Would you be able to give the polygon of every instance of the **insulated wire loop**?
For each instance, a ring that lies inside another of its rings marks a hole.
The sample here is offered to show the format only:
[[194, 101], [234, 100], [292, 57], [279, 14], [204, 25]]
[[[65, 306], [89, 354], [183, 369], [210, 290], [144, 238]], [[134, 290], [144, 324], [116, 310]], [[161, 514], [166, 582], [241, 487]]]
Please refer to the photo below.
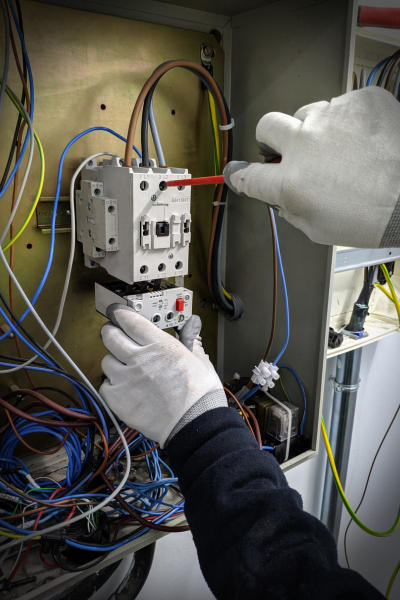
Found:
[[357, 516], [351, 507], [343, 490], [337, 470], [327, 434], [323, 417], [321, 420], [321, 428], [324, 441], [327, 452], [330, 465], [337, 489], [346, 508], [355, 523], [362, 529], [371, 535], [378, 537], [387, 537], [393, 534], [398, 529], [400, 522], [400, 507], [395, 521], [392, 527], [385, 532], [379, 532], [371, 529], [359, 520]]

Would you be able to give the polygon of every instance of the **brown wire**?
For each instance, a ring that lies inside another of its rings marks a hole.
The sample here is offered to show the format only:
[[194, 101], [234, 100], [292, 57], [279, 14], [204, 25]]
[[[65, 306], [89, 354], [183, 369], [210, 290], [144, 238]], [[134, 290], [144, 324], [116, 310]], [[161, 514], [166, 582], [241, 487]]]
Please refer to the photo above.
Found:
[[239, 402], [236, 397], [228, 388], [224, 387], [224, 390], [230, 394], [230, 395], [236, 403], [239, 409], [242, 413], [245, 421], [253, 435], [256, 439], [256, 436], [251, 426], [248, 418], [246, 413], [247, 412], [242, 410], [242, 406]]
[[264, 358], [264, 362], [267, 362], [274, 338], [276, 328], [277, 306], [277, 298], [278, 276], [277, 248], [276, 233], [273, 222], [273, 209], [269, 207], [268, 210], [270, 220], [272, 237], [273, 249], [273, 303], [272, 320], [270, 338], [266, 352]]
[[[21, 80], [26, 98], [27, 111], [30, 112], [30, 98], [26, 80], [25, 80], [19, 59], [14, 37], [12, 25], [10, 27], [10, 36], [13, 53], [17, 67]], [[19, 158], [22, 144], [22, 138], [25, 125], [25, 121], [22, 121], [17, 141], [15, 162], [17, 162]], [[19, 167], [15, 174], [13, 185], [13, 190], [11, 208], [11, 212], [13, 209], [17, 198], [18, 190], [18, 185]], [[14, 311], [13, 281], [10, 275], [9, 280], [9, 297], [11, 310]], [[15, 248], [13, 243], [10, 248], [10, 257], [9, 262], [11, 271], [14, 271], [14, 264]], [[17, 335], [14, 335], [14, 339], [19, 357], [23, 358], [19, 340]], [[30, 373], [27, 369], [23, 369], [31, 386], [36, 387]], [[10, 239], [12, 239], [14, 235], [14, 219], [10, 225]], [[11, 318], [13, 324], [15, 324], [14, 318]], [[8, 6], [7, 4], [8, 15], [9, 13]], [[9, 19], [11, 25], [12, 20]]]
[[[153, 523], [144, 518], [138, 513], [135, 510], [131, 505], [124, 500], [120, 494], [117, 494], [115, 497], [118, 501], [123, 509], [127, 512], [133, 517], [142, 525], [143, 525], [147, 528], [153, 529], [159, 531], [171, 533], [174, 532], [182, 532], [190, 530], [189, 525], [171, 527], [159, 524]], [[103, 471], [100, 475], [102, 479], [108, 488], [110, 492], [115, 492], [114, 488]]]
[[[362, 497], [359, 504], [354, 512], [357, 513], [363, 503], [370, 480], [375, 463], [386, 438], [390, 431], [393, 425], [400, 410], [400, 405], [399, 405], [391, 422], [383, 437], [381, 442], [375, 455], [370, 468], [366, 483]], [[345, 532], [344, 539], [344, 549], [346, 560], [347, 565], [350, 570], [350, 568], [347, 551], [347, 535], [351, 524], [354, 519], [350, 519]]]
[[[76, 419], [77, 415], [78, 414], [54, 402], [36, 391], [27, 389], [19, 389], [8, 393], [2, 398], [0, 398], [0, 405], [2, 405], [6, 408], [22, 417], [32, 421], [36, 421], [36, 418], [21, 411], [7, 402], [5, 401], [16, 396], [26, 395], [34, 398], [47, 407], [62, 414], [71, 418]], [[99, 420], [95, 415], [88, 415], [79, 413], [79, 425], [73, 425], [76, 426], [85, 426]], [[70, 422], [65, 422], [62, 426], [68, 425], [71, 426]], [[48, 425], [48, 420], [43, 422]], [[61, 421], [57, 423], [62, 423]]]
[[[270, 220], [272, 238], [273, 252], [273, 300], [272, 319], [270, 337], [266, 351], [264, 357], [264, 362], [267, 362], [269, 355], [274, 339], [276, 329], [277, 309], [277, 300], [278, 278], [277, 246], [276, 232], [273, 221], [273, 209], [269, 207], [268, 212]], [[253, 383], [250, 378], [250, 380], [247, 385], [247, 387], [249, 390], [253, 388]]]
[[386, 79], [385, 88], [387, 90], [391, 89], [390, 88], [391, 81], [395, 71], [396, 67], [398, 67], [398, 66], [400, 62], [400, 56], [396, 58], [396, 59], [393, 63], [389, 71]]
[[[125, 167], [131, 167], [134, 140], [138, 121], [141, 110], [146, 97], [152, 86], [163, 74], [172, 69], [178, 67], [189, 68], [198, 72], [206, 79], [212, 91], [217, 103], [222, 123], [222, 125], [228, 125], [227, 116], [223, 100], [218, 86], [213, 78], [208, 71], [201, 66], [194, 62], [181, 59], [169, 62], [159, 67], [149, 78], [144, 85], [138, 97], [133, 110], [128, 130], [125, 154]], [[212, 254], [220, 206], [217, 204], [213, 209], [207, 266], [207, 276], [209, 291], [213, 297], [211, 276]], [[227, 129], [222, 132], [222, 146], [221, 173], [226, 165], [228, 158], [229, 135]], [[214, 199], [215, 202], [220, 202], [223, 190], [223, 186], [221, 185], [216, 188]]]
[[245, 405], [242, 405], [242, 409], [244, 408], [248, 415], [251, 419], [254, 427], [255, 433], [255, 437], [258, 443], [259, 443], [260, 449], [262, 449], [262, 441], [261, 434], [258, 422], [255, 416], [251, 410], [250, 408]]
[[357, 76], [355, 72], [353, 72], [352, 83], [352, 89], [353, 91], [358, 90], [358, 83]]
[[108, 445], [104, 433], [100, 427], [96, 422], [95, 424], [99, 432], [103, 442], [104, 448], [104, 456], [103, 460], [101, 464], [92, 476], [91, 476], [86, 485], [86, 489], [88, 490], [88, 487], [91, 481], [97, 477], [102, 471], [106, 466], [108, 461], [109, 455]]

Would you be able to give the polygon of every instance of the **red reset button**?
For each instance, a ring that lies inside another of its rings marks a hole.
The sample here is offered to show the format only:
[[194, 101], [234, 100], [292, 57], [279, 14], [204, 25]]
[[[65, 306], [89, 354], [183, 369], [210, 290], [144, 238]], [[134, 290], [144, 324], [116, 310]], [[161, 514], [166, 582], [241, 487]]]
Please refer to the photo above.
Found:
[[179, 312], [183, 312], [184, 310], [184, 299], [180, 298], [179, 297], [176, 301], [176, 310]]

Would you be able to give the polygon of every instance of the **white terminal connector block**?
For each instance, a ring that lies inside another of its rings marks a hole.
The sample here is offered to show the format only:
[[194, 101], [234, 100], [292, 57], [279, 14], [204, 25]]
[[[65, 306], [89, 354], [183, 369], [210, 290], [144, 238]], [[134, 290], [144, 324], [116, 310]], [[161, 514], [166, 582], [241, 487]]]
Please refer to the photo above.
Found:
[[188, 272], [189, 248], [191, 237], [191, 186], [167, 187], [165, 181], [190, 178], [187, 169], [173, 168], [158, 168], [154, 160], [150, 160], [151, 167], [140, 167], [140, 159], [132, 159], [132, 167], [124, 167], [124, 158], [113, 157], [98, 163], [95, 158], [83, 168], [80, 188], [76, 192], [77, 238], [83, 245], [86, 265], [90, 267], [103, 266], [110, 275], [129, 284], [157, 279], [185, 276]]
[[269, 362], [260, 361], [259, 365], [255, 367], [251, 380], [255, 385], [260, 385], [263, 390], [272, 389], [275, 385], [274, 381], [279, 380], [278, 367]]

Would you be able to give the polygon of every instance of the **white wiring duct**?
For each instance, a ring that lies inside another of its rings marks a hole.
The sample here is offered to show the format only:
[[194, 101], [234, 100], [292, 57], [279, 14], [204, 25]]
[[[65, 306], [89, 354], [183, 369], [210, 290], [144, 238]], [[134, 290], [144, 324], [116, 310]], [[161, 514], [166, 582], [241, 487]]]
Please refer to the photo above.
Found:
[[[125, 473], [121, 481], [114, 491], [104, 500], [94, 507], [83, 513], [71, 518], [68, 522], [69, 525], [89, 516], [107, 505], [118, 494], [122, 492], [129, 475], [131, 466], [131, 459], [128, 445], [121, 429], [116, 419], [106, 403], [94, 387], [68, 354], [59, 343], [54, 336], [46, 326], [29, 300], [15, 275], [10, 268], [8, 264], [3, 251], [0, 246], [0, 256], [5, 268], [32, 314], [48, 338], [48, 344], [53, 343], [77, 374], [88, 387], [96, 399], [101, 405], [111, 420], [115, 428], [121, 439], [126, 455], [126, 468]], [[56, 324], [58, 326], [61, 320], [72, 267], [75, 242], [75, 227], [74, 186], [76, 178], [87, 162], [98, 156], [105, 155], [118, 156], [112, 153], [105, 152], [94, 155], [85, 160], [76, 171], [71, 181], [70, 194], [71, 216], [71, 245], [70, 256], [65, 283]], [[37, 532], [33, 532], [18, 539], [13, 539], [8, 543], [2, 546], [2, 550], [6, 550], [16, 545], [20, 544], [40, 535], [45, 535], [64, 526], [64, 523], [58, 523]]]

